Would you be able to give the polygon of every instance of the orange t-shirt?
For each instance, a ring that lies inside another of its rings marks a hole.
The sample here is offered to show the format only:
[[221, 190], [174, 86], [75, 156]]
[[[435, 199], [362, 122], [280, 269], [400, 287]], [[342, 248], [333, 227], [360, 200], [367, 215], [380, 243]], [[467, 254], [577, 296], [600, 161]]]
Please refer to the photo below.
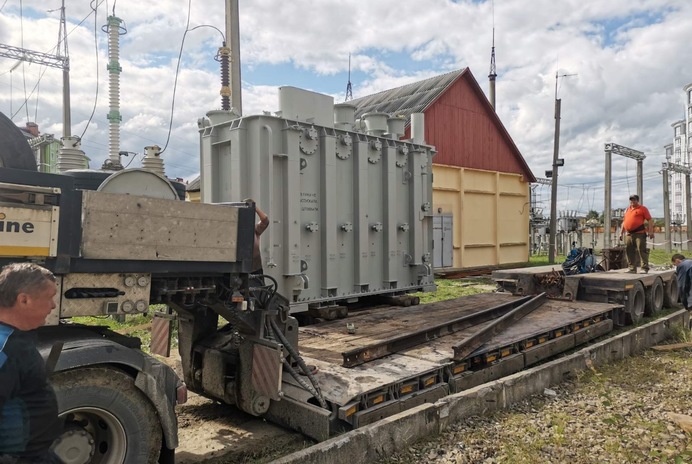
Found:
[[631, 206], [627, 208], [624, 215], [623, 224], [624, 230], [628, 232], [633, 231], [639, 228], [638, 233], [646, 233], [646, 229], [642, 227], [645, 221], [650, 221], [652, 218], [649, 211], [645, 206], [640, 205], [636, 207]]

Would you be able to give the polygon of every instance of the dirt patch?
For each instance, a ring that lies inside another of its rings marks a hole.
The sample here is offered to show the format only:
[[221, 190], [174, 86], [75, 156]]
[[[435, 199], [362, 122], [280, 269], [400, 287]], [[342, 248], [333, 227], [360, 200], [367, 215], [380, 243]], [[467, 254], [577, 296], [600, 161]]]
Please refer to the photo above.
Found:
[[312, 444], [302, 435], [277, 426], [255, 417], [245, 414], [233, 407], [213, 401], [191, 393], [188, 403], [177, 408], [180, 444], [176, 452], [176, 462], [181, 464], [202, 462], [209, 463], [227, 463], [266, 462], [282, 455]]
[[[297, 432], [286, 429], [245, 413], [234, 407], [190, 392], [187, 403], [176, 407], [179, 432], [179, 445], [176, 451], [176, 462], [180, 464], [203, 463], [264, 463], [313, 444], [310, 440]], [[179, 354], [175, 354], [168, 358], [158, 358], [168, 365], [182, 378], [182, 371]]]

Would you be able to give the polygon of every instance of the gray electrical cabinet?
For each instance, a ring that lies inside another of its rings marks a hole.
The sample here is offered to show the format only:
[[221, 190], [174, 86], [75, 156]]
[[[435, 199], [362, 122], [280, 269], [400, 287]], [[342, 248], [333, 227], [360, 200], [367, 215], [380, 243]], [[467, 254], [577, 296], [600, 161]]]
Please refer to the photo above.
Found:
[[270, 218], [270, 226], [261, 237], [260, 244], [264, 272], [277, 280], [279, 292], [290, 300], [293, 312], [308, 310], [308, 306], [340, 304], [373, 295], [435, 290], [432, 269], [432, 166], [433, 146], [398, 139], [404, 132], [405, 120], [382, 113], [371, 113], [356, 122], [354, 106], [347, 104], [334, 105], [332, 97], [291, 87], [279, 89], [279, 113], [236, 118], [228, 111], [212, 111], [199, 121], [201, 153], [201, 196], [204, 203], [236, 202], [251, 197]]
[[453, 217], [450, 215], [438, 215], [433, 217], [433, 263], [435, 268], [447, 268], [453, 266]]

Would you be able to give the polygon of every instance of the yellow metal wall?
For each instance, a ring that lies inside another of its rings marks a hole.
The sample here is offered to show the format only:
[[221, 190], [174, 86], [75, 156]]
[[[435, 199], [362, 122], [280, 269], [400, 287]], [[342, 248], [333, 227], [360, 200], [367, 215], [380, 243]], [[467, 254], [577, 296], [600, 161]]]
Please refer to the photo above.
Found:
[[453, 218], [453, 247], [454, 251], [453, 268], [470, 268], [523, 262], [528, 261], [529, 251], [528, 236], [529, 232], [529, 183], [525, 181], [521, 175], [433, 164], [433, 196], [434, 210], [436, 214], [451, 214]]
[[186, 201], [198, 203], [201, 201], [201, 192], [198, 190], [194, 191], [186, 191]]

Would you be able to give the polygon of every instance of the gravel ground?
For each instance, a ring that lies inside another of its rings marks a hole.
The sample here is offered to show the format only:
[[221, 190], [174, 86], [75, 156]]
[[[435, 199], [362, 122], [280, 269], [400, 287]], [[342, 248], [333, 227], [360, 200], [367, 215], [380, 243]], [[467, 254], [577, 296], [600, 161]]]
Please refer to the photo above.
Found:
[[512, 409], [487, 417], [473, 417], [451, 427], [440, 436], [415, 444], [406, 451], [384, 460], [380, 464], [405, 463], [484, 463], [568, 463], [572, 464], [611, 463], [692, 463], [692, 437], [667, 415], [674, 412], [692, 417], [692, 348], [671, 352], [646, 351], [643, 355], [588, 371], [568, 383], [564, 383], [516, 405]]

